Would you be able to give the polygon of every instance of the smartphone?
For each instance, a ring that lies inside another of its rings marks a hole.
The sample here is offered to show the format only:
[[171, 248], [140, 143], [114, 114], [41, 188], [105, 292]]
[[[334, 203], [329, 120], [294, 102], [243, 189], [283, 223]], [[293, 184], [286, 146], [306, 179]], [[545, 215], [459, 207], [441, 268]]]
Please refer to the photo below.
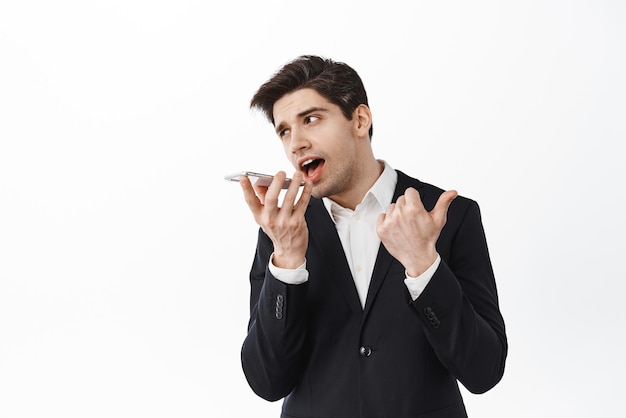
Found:
[[[224, 176], [225, 180], [234, 181], [239, 181], [239, 176], [247, 176], [250, 180], [253, 185], [265, 187], [269, 187], [273, 179], [274, 175], [265, 174], [249, 171], [243, 171], [235, 173]], [[286, 178], [282, 186], [282, 189], [287, 189], [291, 183], [291, 178]], [[300, 185], [304, 185], [304, 181], [303, 183]]]

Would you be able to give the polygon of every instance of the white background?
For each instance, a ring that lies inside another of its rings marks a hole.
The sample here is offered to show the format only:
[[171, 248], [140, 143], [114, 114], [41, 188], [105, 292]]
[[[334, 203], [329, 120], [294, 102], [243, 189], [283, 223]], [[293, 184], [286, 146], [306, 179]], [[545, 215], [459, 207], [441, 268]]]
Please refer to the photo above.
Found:
[[247, 106], [257, 87], [284, 63], [301, 54], [319, 54], [349, 63], [360, 73], [368, 91], [375, 127], [373, 144], [376, 156], [411, 175], [478, 200], [481, 207], [509, 337], [510, 351], [504, 380], [489, 393], [478, 396], [464, 392], [468, 411], [472, 417], [623, 417], [625, 304], [624, 143], [626, 136], [626, 3], [619, 1], [326, 1], [309, 2], [277, 1], [52, 1], [5, 0], [0, 5], [0, 418], [37, 417], [277, 417], [280, 405], [258, 399], [246, 384], [238, 359], [248, 320], [248, 273], [254, 250], [257, 230], [236, 184], [224, 182], [223, 175], [241, 169], [292, 172], [270, 125]]

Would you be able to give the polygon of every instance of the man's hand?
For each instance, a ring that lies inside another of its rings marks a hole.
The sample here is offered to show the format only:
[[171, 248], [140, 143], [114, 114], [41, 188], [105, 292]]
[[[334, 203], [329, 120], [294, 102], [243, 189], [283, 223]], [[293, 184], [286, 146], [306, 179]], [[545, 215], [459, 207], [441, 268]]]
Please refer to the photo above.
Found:
[[448, 209], [453, 199], [457, 196], [457, 192], [453, 190], [444, 192], [439, 198], [435, 206], [431, 212], [426, 211], [423, 205], [418, 192], [413, 188], [408, 188], [403, 196], [399, 197], [396, 202], [391, 204], [386, 212], [380, 215], [377, 222], [377, 233], [386, 249], [405, 267], [407, 274], [411, 277], [417, 277], [428, 269], [437, 260], [437, 254], [435, 245], [441, 231], [446, 222]]
[[305, 256], [308, 245], [308, 228], [304, 216], [312, 193], [312, 184], [308, 182], [304, 185], [300, 198], [296, 200], [303, 177], [300, 172], [296, 172], [290, 185], [286, 192], [282, 202], [282, 206], [279, 206], [279, 195], [286, 176], [286, 172], [280, 171], [275, 176], [269, 187], [253, 186], [248, 178], [243, 176], [239, 179], [246, 201], [257, 223], [273, 242], [274, 248], [273, 262], [276, 267], [294, 269], [303, 264], [305, 260]]

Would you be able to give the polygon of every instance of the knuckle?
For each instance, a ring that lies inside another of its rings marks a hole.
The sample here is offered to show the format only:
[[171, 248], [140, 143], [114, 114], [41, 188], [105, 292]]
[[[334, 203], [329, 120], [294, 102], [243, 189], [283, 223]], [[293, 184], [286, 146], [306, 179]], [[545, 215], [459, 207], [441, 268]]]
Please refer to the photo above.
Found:
[[265, 199], [266, 205], [273, 206], [277, 206], [278, 202], [278, 197], [276, 196], [266, 196]]
[[275, 221], [273, 217], [266, 213], [263, 213], [260, 218], [261, 219], [261, 223], [266, 227], [272, 229], [275, 227]]

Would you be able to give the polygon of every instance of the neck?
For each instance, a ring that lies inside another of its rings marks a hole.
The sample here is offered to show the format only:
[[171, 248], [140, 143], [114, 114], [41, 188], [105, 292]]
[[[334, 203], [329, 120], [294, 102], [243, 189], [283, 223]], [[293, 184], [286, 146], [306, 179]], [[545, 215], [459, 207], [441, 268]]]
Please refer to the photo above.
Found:
[[355, 183], [349, 191], [345, 192], [340, 195], [330, 196], [328, 197], [343, 207], [354, 210], [358, 204], [360, 204], [368, 191], [376, 182], [384, 170], [384, 163], [373, 158], [368, 159], [366, 164], [362, 165], [359, 169], [359, 174], [355, 178]]

